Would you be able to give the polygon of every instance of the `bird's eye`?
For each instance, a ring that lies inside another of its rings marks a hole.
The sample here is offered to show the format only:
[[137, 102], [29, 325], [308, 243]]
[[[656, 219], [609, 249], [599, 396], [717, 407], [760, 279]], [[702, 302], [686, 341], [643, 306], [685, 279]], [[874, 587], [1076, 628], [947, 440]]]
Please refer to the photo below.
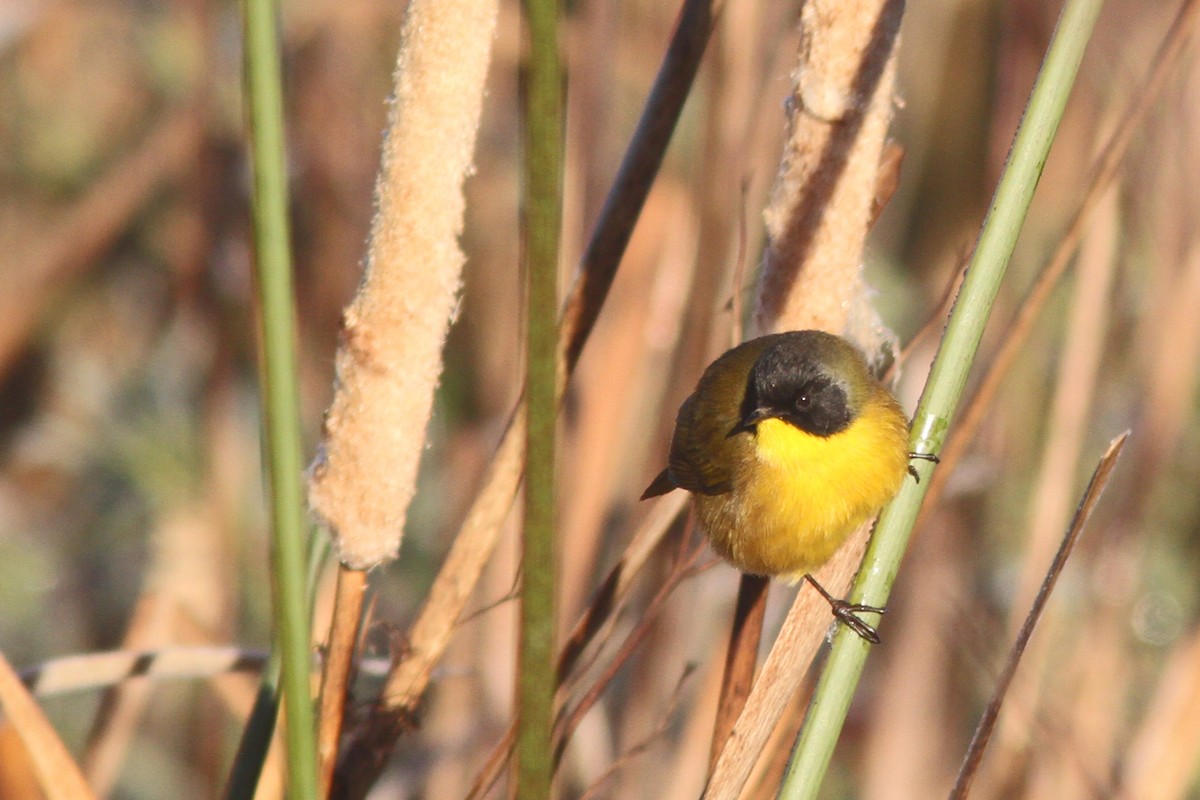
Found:
[[801, 394], [796, 398], [795, 404], [798, 409], [807, 409], [811, 404], [811, 397], [807, 394]]

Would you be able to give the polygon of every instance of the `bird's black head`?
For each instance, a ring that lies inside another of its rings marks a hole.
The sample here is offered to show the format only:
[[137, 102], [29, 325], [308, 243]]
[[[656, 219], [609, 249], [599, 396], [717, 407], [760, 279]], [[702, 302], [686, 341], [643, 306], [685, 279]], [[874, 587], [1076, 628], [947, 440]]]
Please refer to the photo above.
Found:
[[[778, 418], [810, 434], [827, 437], [845, 430], [857, 415], [857, 392], [853, 391], [859, 370], [866, 372], [860, 357], [845, 341], [832, 336], [809, 331], [798, 334], [784, 334], [760, 354], [750, 373], [741, 411], [739, 430], [748, 430], [763, 419]], [[850, 348], [849, 356], [841, 351]]]

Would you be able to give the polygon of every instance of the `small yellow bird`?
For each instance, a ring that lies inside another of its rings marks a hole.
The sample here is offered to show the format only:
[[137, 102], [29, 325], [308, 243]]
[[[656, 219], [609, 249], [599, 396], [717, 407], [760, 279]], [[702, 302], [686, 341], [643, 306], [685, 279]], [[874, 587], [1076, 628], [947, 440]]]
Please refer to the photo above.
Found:
[[908, 421], [895, 397], [874, 379], [861, 352], [843, 338], [822, 331], [808, 330], [767, 335], [744, 343], [723, 354], [708, 367], [678, 413], [667, 466], [642, 494], [642, 500], [682, 488], [692, 493], [698, 521], [716, 553], [747, 573], [780, 577], [791, 583], [805, 578], [827, 599], [837, 617], [869, 641], [878, 642], [877, 633], [854, 612], [882, 610], [832, 598], [809, 574], [824, 564], [856, 528], [874, 516], [898, 491], [908, 470]]

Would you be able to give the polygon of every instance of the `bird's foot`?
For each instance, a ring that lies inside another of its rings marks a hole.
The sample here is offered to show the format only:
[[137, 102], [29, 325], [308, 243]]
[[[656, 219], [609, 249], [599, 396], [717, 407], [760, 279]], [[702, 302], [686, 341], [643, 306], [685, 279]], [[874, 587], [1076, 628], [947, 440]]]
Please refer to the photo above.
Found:
[[[937, 455], [929, 453], [920, 453], [910, 452], [908, 455], [909, 460], [916, 459], [928, 461], [936, 464], [940, 463], [940, 459]], [[913, 465], [910, 464], [906, 467], [908, 472], [918, 484], [920, 481], [920, 477]]]
[[881, 640], [876, 629], [858, 615], [860, 613], [874, 613], [882, 615], [887, 612], [885, 608], [877, 607], [863, 604], [854, 604], [842, 599], [834, 597], [810, 575], [806, 573], [805, 580], [813, 586], [829, 604], [835, 619], [844, 624], [863, 640], [873, 644], [879, 644]]

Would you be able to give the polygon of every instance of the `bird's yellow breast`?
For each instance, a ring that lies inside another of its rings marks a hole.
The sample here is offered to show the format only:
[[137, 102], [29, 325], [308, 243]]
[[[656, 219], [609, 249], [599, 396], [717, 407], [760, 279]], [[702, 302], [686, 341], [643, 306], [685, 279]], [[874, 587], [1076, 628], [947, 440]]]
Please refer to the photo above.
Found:
[[796, 579], [822, 565], [857, 527], [876, 514], [897, 492], [907, 471], [907, 425], [904, 415], [891, 396], [880, 390], [847, 429], [827, 437], [815, 436], [779, 419], [762, 420], [751, 437], [751, 450], [735, 472], [732, 493], [720, 496], [696, 496], [699, 520], [716, 551], [744, 571]]

